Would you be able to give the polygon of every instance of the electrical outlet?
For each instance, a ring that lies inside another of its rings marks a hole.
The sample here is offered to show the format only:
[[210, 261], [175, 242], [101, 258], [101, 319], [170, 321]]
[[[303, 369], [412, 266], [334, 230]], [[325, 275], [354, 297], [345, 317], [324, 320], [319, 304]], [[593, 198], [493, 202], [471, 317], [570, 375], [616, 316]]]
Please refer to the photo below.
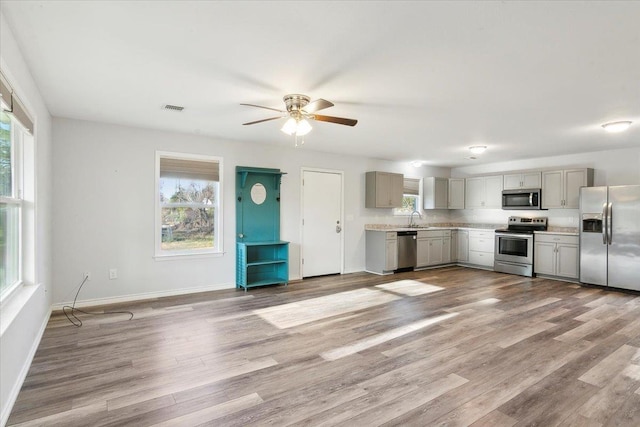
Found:
[[90, 272], [84, 272], [83, 275], [83, 281], [86, 278], [87, 281], [92, 279], [91, 278]]
[[110, 280], [117, 279], [117, 269], [113, 268], [109, 270], [109, 278]]

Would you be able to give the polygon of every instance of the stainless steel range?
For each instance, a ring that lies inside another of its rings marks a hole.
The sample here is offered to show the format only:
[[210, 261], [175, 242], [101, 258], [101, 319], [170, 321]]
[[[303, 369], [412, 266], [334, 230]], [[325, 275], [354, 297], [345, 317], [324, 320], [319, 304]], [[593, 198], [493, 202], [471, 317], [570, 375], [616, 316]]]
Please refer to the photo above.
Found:
[[547, 231], [547, 217], [532, 218], [511, 216], [508, 221], [508, 225], [506, 229], [501, 229], [495, 230], [495, 243], [494, 266], [494, 271], [533, 277], [534, 231]]

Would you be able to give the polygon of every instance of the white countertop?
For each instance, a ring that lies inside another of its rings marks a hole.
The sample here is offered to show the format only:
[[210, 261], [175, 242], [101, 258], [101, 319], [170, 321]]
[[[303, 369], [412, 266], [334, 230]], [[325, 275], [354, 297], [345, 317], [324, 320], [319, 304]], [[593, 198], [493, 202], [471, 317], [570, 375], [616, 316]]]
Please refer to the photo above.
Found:
[[505, 227], [499, 224], [480, 224], [482, 223], [474, 224], [467, 223], [453, 224], [443, 224], [439, 223], [433, 225], [425, 224], [421, 224], [417, 227], [410, 228], [405, 226], [390, 224], [365, 224], [365, 231], [408, 231], [441, 230], [469, 229], [474, 230], [480, 229], [481, 230], [493, 230]]
[[[506, 227], [501, 224], [475, 224], [471, 223], [449, 224], [433, 224], [435, 225], [422, 224], [417, 227], [410, 228], [405, 226], [390, 224], [365, 224], [365, 231], [388, 231], [392, 232], [403, 231], [443, 230], [453, 230], [457, 229], [468, 230], [490, 230], [503, 229]], [[578, 227], [548, 227], [548, 231], [534, 231], [538, 234], [551, 234], [562, 235], [579, 236]]]
[[538, 234], [548, 234], [563, 235], [578, 236], [579, 234], [578, 230], [577, 228], [569, 227], [549, 227], [547, 231], [536, 231], [533, 233]]

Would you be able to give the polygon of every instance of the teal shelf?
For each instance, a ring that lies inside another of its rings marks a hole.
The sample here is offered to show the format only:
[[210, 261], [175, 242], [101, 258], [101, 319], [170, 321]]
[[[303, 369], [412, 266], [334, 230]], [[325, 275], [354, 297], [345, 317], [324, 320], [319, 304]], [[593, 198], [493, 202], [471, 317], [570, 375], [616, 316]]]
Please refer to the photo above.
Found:
[[[280, 240], [280, 190], [281, 178], [285, 173], [277, 169], [237, 166], [236, 171], [236, 287], [247, 289], [253, 287], [278, 284], [288, 284], [289, 264], [289, 242]], [[252, 188], [264, 197], [254, 200], [252, 197]]]
[[278, 240], [280, 241], [272, 241], [252, 242], [241, 242], [244, 244], [249, 247], [254, 246], [271, 246], [281, 244], [285, 244], [290, 243], [286, 241], [282, 241]]
[[251, 262], [247, 262], [247, 267], [262, 265], [273, 264], [285, 263], [289, 261], [285, 259], [277, 259], [275, 260], [258, 260]]
[[280, 284], [288, 285], [288, 254], [289, 242], [279, 240], [272, 242], [238, 242], [236, 245], [236, 287], [246, 289], [253, 287]]
[[271, 285], [278, 284], [287, 284], [288, 279], [283, 277], [281, 278], [269, 278], [260, 280], [256, 280], [252, 281], [249, 285], [247, 285], [245, 289], [248, 288], [254, 287]]

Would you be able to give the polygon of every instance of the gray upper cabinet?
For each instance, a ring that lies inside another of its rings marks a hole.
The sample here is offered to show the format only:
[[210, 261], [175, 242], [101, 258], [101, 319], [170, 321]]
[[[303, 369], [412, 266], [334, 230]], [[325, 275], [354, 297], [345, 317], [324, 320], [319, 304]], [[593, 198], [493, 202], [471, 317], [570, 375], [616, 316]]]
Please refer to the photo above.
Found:
[[450, 178], [448, 181], [449, 186], [448, 201], [448, 209], [465, 209], [465, 178]]
[[541, 188], [542, 184], [541, 175], [541, 171], [534, 171], [530, 172], [514, 173], [504, 175], [503, 185], [503, 189], [507, 190], [514, 189], [530, 189]]
[[582, 169], [577, 169], [546, 171], [542, 172], [542, 209], [564, 209], [566, 208], [579, 209], [579, 191], [581, 187], [588, 187], [593, 186], [593, 169], [584, 168]]
[[366, 181], [365, 208], [396, 208], [402, 206], [403, 190], [403, 175], [401, 174], [376, 171], [366, 172]]
[[448, 209], [449, 207], [448, 199], [449, 189], [449, 180], [445, 178], [427, 177], [423, 179], [423, 195], [424, 201], [423, 205], [424, 209]]
[[469, 209], [486, 208], [500, 209], [502, 205], [503, 175], [497, 175], [495, 176], [486, 176], [470, 178], [466, 178], [465, 189], [465, 208]]

